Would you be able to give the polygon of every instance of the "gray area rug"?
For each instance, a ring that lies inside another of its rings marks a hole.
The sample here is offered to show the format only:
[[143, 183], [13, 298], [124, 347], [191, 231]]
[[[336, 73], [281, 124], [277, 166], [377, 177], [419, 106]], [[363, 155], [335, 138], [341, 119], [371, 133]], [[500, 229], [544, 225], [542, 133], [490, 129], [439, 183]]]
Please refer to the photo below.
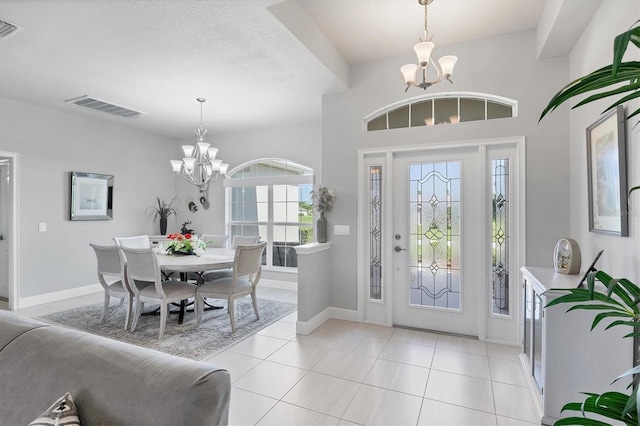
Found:
[[[232, 333], [225, 300], [214, 300], [215, 304], [225, 308], [205, 311], [201, 325], [197, 326], [194, 312], [186, 312], [183, 324], [178, 324], [178, 314], [171, 314], [167, 321], [163, 340], [158, 340], [160, 320], [160, 315], [142, 315], [134, 332], [123, 329], [126, 310], [124, 305], [119, 305], [117, 299], [113, 299], [107, 317], [102, 324], [98, 323], [102, 310], [102, 304], [94, 304], [43, 316], [37, 319], [50, 323], [133, 344], [155, 350], [195, 360], [202, 360], [216, 354], [231, 345], [251, 335], [296, 310], [295, 304], [267, 299], [258, 299], [258, 310], [261, 320], [256, 320], [250, 297], [236, 300], [235, 316], [236, 320], [236, 332]], [[145, 311], [154, 310], [157, 306], [146, 304]], [[171, 310], [177, 310], [176, 306]]]

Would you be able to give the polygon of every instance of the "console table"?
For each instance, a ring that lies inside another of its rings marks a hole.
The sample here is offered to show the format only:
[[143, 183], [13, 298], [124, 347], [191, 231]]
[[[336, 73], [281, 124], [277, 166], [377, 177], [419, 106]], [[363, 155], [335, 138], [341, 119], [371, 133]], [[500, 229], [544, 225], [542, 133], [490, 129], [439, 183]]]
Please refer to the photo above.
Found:
[[523, 321], [524, 327], [523, 344], [524, 352], [519, 356], [543, 425], [551, 425], [562, 416], [561, 410], [565, 403], [584, 400], [583, 392], [601, 393], [612, 390], [624, 391], [628, 383], [623, 380], [610, 387], [613, 380], [632, 366], [633, 347], [631, 338], [623, 338], [630, 330], [617, 327], [604, 331], [610, 321], [603, 321], [594, 330], [590, 330], [595, 313], [581, 310], [566, 312], [571, 305], [561, 305], [545, 308], [547, 302], [567, 293], [554, 290], [576, 288], [584, 273], [576, 275], [566, 275], [557, 273], [551, 268], [525, 266], [521, 269], [523, 276]]

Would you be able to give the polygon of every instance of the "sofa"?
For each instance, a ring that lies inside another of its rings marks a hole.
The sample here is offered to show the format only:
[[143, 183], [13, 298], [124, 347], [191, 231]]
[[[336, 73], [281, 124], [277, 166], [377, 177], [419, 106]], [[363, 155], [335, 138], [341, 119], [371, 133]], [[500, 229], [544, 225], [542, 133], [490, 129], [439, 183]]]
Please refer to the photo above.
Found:
[[200, 425], [227, 424], [231, 389], [229, 372], [206, 363], [177, 357], [113, 340], [23, 317], [9, 311], [0, 311], [0, 425], [27, 425], [42, 414], [57, 400], [68, 392], [73, 398], [81, 425]]

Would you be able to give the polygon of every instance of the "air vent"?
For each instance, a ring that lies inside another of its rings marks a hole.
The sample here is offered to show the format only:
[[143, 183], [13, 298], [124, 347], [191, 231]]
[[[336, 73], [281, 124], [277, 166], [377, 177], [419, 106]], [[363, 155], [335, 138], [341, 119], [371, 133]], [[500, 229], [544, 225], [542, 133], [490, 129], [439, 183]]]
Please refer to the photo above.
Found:
[[15, 34], [18, 30], [22, 29], [21, 28], [15, 25], [1, 19], [0, 20], [0, 39], [4, 39], [9, 37], [10, 35]]
[[96, 99], [86, 95], [65, 101], [80, 106], [99, 111], [122, 117], [134, 117], [145, 113], [119, 106], [109, 102]]

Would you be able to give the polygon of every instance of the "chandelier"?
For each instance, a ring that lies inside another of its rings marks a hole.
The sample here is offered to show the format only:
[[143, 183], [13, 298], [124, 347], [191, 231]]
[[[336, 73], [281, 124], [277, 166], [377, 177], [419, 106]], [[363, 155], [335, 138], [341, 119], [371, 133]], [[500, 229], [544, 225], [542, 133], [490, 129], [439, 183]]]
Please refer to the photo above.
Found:
[[196, 142], [195, 146], [189, 145], [183, 145], [182, 147], [185, 157], [181, 160], [171, 160], [172, 167], [175, 174], [182, 177], [189, 183], [198, 187], [200, 194], [200, 202], [205, 205], [206, 201], [205, 193], [210, 183], [214, 182], [220, 174], [225, 175], [229, 165], [215, 158], [219, 149], [209, 146], [211, 145], [204, 140], [208, 130], [203, 129], [202, 120], [202, 104], [207, 100], [203, 98], [196, 99], [200, 104], [201, 115], [199, 128], [195, 130], [196, 138]]
[[[435, 46], [428, 38], [427, 14], [427, 7], [434, 0], [418, 0], [419, 4], [424, 6], [424, 38], [420, 38], [420, 42], [413, 47], [418, 57], [418, 64], [407, 64], [401, 67], [401, 73], [403, 74], [405, 82], [407, 86], [405, 92], [412, 86], [421, 88], [425, 90], [431, 86], [441, 81], [446, 80], [453, 83], [450, 79], [457, 57], [451, 55], [442, 57], [438, 60], [439, 68], [432, 60], [431, 53]], [[428, 66], [432, 66], [437, 74], [435, 80], [427, 80]], [[421, 71], [422, 82], [418, 82], [419, 78], [418, 72]]]

